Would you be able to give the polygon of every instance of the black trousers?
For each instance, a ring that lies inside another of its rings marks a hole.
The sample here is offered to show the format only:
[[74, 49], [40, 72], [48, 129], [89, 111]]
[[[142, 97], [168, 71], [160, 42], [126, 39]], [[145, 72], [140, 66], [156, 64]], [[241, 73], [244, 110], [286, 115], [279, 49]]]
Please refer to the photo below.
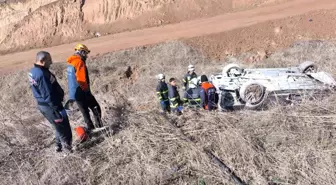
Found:
[[56, 145], [61, 148], [62, 148], [62, 143], [65, 148], [71, 148], [72, 142], [72, 134], [70, 125], [67, 113], [66, 112], [63, 108], [64, 107], [60, 107], [59, 111], [55, 110], [51, 107], [49, 106], [39, 105], [38, 107], [40, 111], [53, 127], [55, 129]]
[[[84, 118], [84, 122], [86, 123], [88, 131], [89, 130], [91, 130], [95, 128], [99, 128], [103, 126], [101, 122], [101, 108], [100, 106], [93, 95], [90, 93], [86, 93], [80, 100], [76, 100], [78, 107], [82, 114]], [[93, 113], [95, 121], [95, 126], [93, 123], [90, 116], [90, 109]]]

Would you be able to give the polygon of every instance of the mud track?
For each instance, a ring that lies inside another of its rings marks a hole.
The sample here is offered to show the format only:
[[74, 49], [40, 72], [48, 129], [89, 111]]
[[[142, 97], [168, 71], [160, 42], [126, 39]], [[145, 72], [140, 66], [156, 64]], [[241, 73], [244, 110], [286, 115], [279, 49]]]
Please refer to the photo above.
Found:
[[[164, 26], [145, 29], [111, 35], [84, 41], [82, 42], [89, 46], [93, 55], [101, 54], [118, 50], [163, 42], [165, 41], [183, 39], [213, 34], [244, 27], [267, 21], [279, 19], [302, 14], [312, 11], [324, 9], [336, 9], [336, 0], [293, 0], [293, 1], [272, 6], [257, 8], [246, 11], [234, 13], [230, 13], [213, 17], [183, 22], [176, 24], [172, 24]], [[11, 72], [17, 69], [23, 69], [31, 66], [35, 59], [36, 52], [42, 49], [34, 49], [28, 51], [4, 55], [0, 56], [0, 74]], [[71, 43], [43, 49], [44, 50], [51, 52], [55, 63], [65, 61], [66, 57], [72, 54], [75, 43]]]

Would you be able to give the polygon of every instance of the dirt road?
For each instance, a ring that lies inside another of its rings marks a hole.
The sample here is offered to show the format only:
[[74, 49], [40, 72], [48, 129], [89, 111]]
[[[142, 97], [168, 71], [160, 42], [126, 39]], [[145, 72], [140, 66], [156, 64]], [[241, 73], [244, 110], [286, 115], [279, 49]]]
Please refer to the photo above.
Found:
[[[121, 33], [83, 41], [82, 43], [87, 44], [90, 48], [92, 52], [91, 55], [102, 54], [108, 52], [135, 47], [145, 45], [153, 44], [166, 41], [188, 38], [206, 35], [223, 32], [237, 28], [246, 27], [262, 22], [272, 20], [303, 14], [312, 11], [324, 9], [336, 9], [336, 0], [292, 0], [294, 1], [266, 7], [256, 8], [252, 10], [234, 13], [230, 13], [214, 17], [201, 19], [163, 26]], [[19, 68], [20, 69], [30, 67], [34, 60], [35, 55], [40, 49], [35, 49], [27, 51], [0, 56], [0, 74], [7, 73]], [[55, 62], [65, 61], [66, 57], [73, 53], [73, 48], [76, 43], [72, 43], [43, 49], [52, 53], [53, 58]]]

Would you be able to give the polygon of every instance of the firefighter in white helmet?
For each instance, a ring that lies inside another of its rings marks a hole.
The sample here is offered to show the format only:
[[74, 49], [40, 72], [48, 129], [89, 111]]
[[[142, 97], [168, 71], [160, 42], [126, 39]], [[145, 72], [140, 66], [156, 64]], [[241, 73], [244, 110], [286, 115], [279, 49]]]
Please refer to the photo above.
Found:
[[198, 78], [193, 78], [190, 83], [189, 86], [188, 90], [186, 91], [187, 95], [188, 102], [188, 106], [194, 108], [200, 108], [201, 100], [200, 94], [201, 88], [200, 90], [199, 82]]
[[168, 95], [168, 86], [166, 82], [165, 81], [165, 75], [163, 74], [159, 74], [158, 76], [157, 74], [158, 84], [156, 88], [156, 92], [162, 108], [163, 112], [170, 112], [170, 105]]
[[197, 78], [197, 74], [195, 72], [195, 66], [193, 65], [189, 65], [188, 67], [188, 71], [186, 75], [184, 77], [182, 81], [183, 81], [184, 89], [185, 91], [183, 99], [184, 103], [187, 103], [188, 101], [188, 97], [187, 92], [192, 79]]

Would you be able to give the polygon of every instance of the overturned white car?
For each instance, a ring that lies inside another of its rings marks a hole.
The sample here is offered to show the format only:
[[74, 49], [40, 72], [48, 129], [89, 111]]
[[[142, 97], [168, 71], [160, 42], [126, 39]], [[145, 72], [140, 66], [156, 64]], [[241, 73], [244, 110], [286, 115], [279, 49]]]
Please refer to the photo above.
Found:
[[233, 109], [236, 107], [243, 107], [251, 109], [258, 109], [268, 101], [265, 100], [288, 101], [293, 101], [300, 100], [305, 97], [313, 97], [317, 95], [323, 95], [332, 90], [336, 87], [336, 82], [332, 76], [325, 72], [317, 72], [317, 66], [313, 63], [308, 61], [301, 64], [297, 67], [283, 68], [266, 68], [244, 69], [236, 64], [229, 64], [223, 68], [222, 74], [212, 75], [209, 79], [217, 89], [217, 93], [219, 94], [219, 106], [222, 110]]

